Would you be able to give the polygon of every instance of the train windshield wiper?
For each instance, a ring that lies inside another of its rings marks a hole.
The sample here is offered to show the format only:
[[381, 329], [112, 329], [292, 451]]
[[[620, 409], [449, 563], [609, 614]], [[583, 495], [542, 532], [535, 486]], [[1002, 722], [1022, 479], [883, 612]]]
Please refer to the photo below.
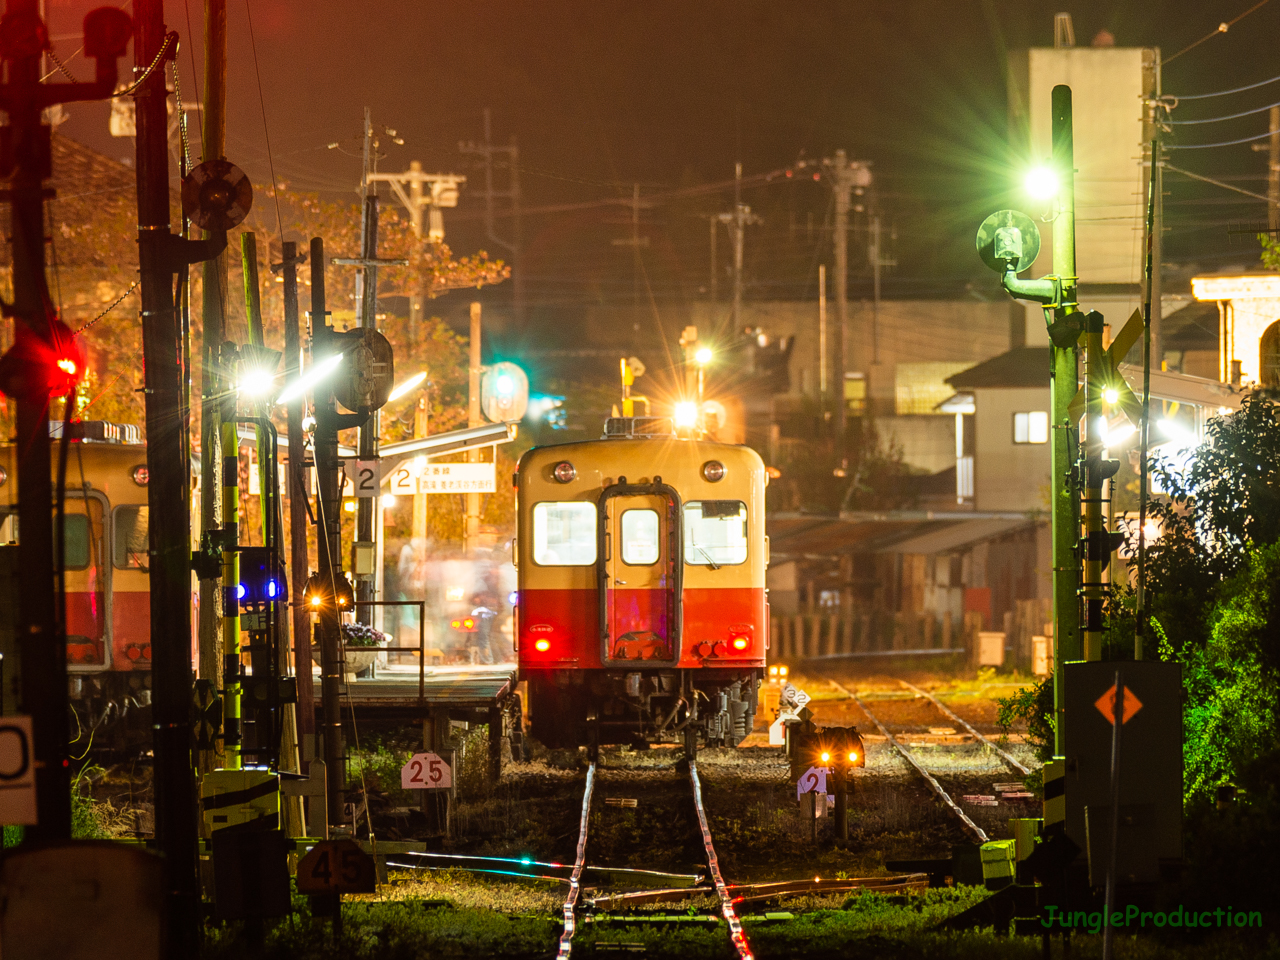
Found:
[[716, 570], [720, 569], [720, 565], [715, 562], [701, 545], [700, 546], [692, 537], [690, 541], [693, 546], [706, 560], [711, 569]]

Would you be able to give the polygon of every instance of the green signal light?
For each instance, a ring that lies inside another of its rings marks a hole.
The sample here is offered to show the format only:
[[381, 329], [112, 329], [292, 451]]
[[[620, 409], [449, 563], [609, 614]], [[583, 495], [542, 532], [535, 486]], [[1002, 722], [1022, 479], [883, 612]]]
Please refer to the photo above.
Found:
[[1057, 194], [1059, 186], [1057, 175], [1053, 170], [1047, 167], [1036, 167], [1027, 173], [1024, 182], [1025, 189], [1029, 195], [1036, 199], [1045, 200], [1050, 199]]

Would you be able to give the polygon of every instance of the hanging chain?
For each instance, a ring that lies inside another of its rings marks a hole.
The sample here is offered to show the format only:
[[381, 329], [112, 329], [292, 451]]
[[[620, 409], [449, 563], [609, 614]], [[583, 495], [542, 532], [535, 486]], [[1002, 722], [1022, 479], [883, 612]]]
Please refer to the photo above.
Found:
[[138, 78], [128, 87], [114, 94], [114, 97], [122, 98], [133, 95], [146, 81], [165, 57], [171, 46], [177, 45], [178, 35], [176, 31], [170, 31], [165, 37], [160, 49], [152, 62]]
[[182, 146], [182, 173], [184, 177], [191, 168], [190, 159], [187, 118], [184, 110], [180, 87], [178, 63], [176, 54], [172, 64], [172, 71], [173, 77], [179, 128]]

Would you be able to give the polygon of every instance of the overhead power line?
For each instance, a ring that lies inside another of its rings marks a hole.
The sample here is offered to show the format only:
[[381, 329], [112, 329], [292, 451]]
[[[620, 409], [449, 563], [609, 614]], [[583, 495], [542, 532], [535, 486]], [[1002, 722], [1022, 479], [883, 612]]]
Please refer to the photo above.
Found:
[[1162, 150], [1172, 150], [1205, 149], [1243, 144], [1271, 137], [1270, 131], [1258, 135], [1235, 140], [1204, 144], [1173, 144], [1163, 145]]
[[1269, 198], [1267, 196], [1240, 188], [1222, 181], [1200, 175], [1163, 162], [1163, 168], [1178, 174], [1254, 198], [1269, 202]]
[[1226, 33], [1231, 26], [1266, 4], [1270, 0], [1259, 0], [1259, 2], [1229, 21], [1221, 23], [1212, 31], [1165, 60], [1164, 66], [1220, 33]]
[[1263, 106], [1235, 114], [1201, 119], [1185, 120], [1166, 120], [1161, 122], [1171, 125], [1195, 125], [1237, 119], [1272, 109], [1274, 107], [1280, 106], [1280, 102]]
[[1248, 91], [1280, 81], [1280, 75], [1252, 84], [1227, 90], [1193, 95], [1170, 95], [1175, 101], [1196, 100], [1228, 95]]

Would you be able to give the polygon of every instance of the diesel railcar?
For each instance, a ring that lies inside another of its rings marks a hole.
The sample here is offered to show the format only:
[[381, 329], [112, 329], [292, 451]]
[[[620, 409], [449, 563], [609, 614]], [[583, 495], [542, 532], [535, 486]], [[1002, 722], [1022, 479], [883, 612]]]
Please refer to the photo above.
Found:
[[515, 477], [517, 496], [517, 636], [520, 677], [527, 682], [530, 733], [547, 746], [596, 748], [603, 744], [678, 743], [691, 755], [700, 744], [735, 746], [752, 730], [769, 642], [765, 573], [769, 555], [764, 520], [767, 473], [759, 454], [747, 447], [678, 436], [665, 417], [608, 419], [602, 440], [534, 448], [521, 457]]

